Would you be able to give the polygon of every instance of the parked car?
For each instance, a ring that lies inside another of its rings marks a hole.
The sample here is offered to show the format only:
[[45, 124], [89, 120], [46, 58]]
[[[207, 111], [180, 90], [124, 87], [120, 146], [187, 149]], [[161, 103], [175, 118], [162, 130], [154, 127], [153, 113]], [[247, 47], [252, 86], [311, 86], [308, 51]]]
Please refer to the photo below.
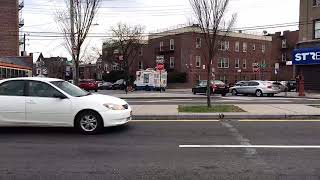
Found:
[[109, 82], [103, 82], [101, 86], [100, 85], [99, 89], [104, 90], [111, 90], [113, 85], [113, 83]]
[[94, 90], [96, 93], [98, 90], [98, 83], [94, 80], [80, 80], [79, 83], [79, 87], [87, 91]]
[[[222, 94], [220, 95], [224, 96], [229, 92], [229, 88], [224, 82], [217, 80], [213, 80], [215, 81], [210, 81], [210, 90], [211, 94]], [[194, 94], [201, 93], [206, 93], [207, 91], [207, 80], [202, 80], [195, 86], [197, 87], [192, 88], [193, 95]]]
[[296, 80], [291, 80], [287, 82], [287, 89], [289, 92], [297, 89], [297, 84]]
[[286, 82], [284, 81], [280, 81], [282, 82], [273, 82], [273, 85], [278, 86], [280, 88], [281, 92], [286, 92], [287, 90]]
[[273, 84], [272, 82], [268, 81], [248, 81], [239, 86], [237, 86], [230, 88], [230, 92], [234, 95], [242, 94], [245, 95], [255, 95], [259, 97], [262, 96], [266, 95], [269, 96], [273, 96], [276, 94], [280, 93], [281, 91], [280, 87]]
[[115, 97], [98, 94], [92, 94], [66, 81], [58, 79], [32, 77], [18, 78], [2, 80], [0, 82], [0, 125], [9, 126], [53, 126], [74, 127], [84, 134], [89, 135], [98, 133], [105, 127], [124, 125], [130, 121], [132, 115], [131, 108], [126, 101]]
[[102, 87], [103, 81], [96, 81], [96, 82], [98, 85], [98, 89], [100, 89], [101, 85]]
[[125, 88], [125, 80], [123, 79], [121, 79], [117, 81], [112, 85], [112, 89], [115, 90], [119, 90], [117, 89], [124, 90]]

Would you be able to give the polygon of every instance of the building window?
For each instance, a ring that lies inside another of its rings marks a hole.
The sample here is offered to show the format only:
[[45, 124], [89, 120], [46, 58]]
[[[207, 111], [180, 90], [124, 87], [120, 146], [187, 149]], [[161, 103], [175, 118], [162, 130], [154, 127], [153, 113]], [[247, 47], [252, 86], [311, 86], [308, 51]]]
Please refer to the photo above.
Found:
[[257, 50], [256, 49], [256, 45], [254, 43], [252, 46], [253, 51]]
[[247, 65], [246, 64], [246, 59], [243, 60], [242, 68], [245, 69], [246, 69]]
[[174, 57], [170, 57], [170, 69], [174, 69], [175, 65], [175, 62]]
[[235, 44], [235, 51], [238, 52], [239, 52], [240, 48], [240, 42], [237, 41]]
[[199, 38], [196, 38], [196, 48], [201, 48], [201, 38], [197, 37]]
[[108, 64], [105, 64], [104, 67], [104, 71], [107, 71], [108, 69]]
[[240, 59], [235, 59], [235, 68], [240, 68]]
[[287, 54], [286, 53], [282, 53], [282, 58], [281, 58], [283, 62], [287, 61]]
[[243, 52], [247, 52], [247, 43], [245, 41], [243, 44]]
[[229, 50], [229, 41], [221, 41], [220, 43], [219, 50], [223, 50], [224, 51]]
[[229, 68], [229, 59], [227, 58], [220, 58], [220, 60], [218, 62], [218, 68]]
[[319, 7], [320, 5], [320, 0], [313, 0], [313, 6], [315, 7]]
[[282, 48], [286, 48], [287, 47], [287, 43], [286, 39], [283, 39], [282, 42]]
[[164, 44], [162, 40], [160, 43], [160, 51], [163, 51], [163, 46]]
[[170, 50], [174, 50], [174, 39], [170, 39]]
[[263, 43], [262, 48], [262, 53], [265, 53], [266, 47]]
[[143, 56], [143, 47], [141, 47], [139, 51], [139, 55], [142, 56]]
[[196, 67], [199, 67], [197, 68], [201, 67], [201, 57], [200, 56], [196, 56]]
[[262, 69], [266, 69], [267, 67], [266, 61], [267, 60], [263, 59], [260, 64], [260, 68]]
[[314, 28], [315, 26], [314, 33], [315, 39], [320, 39], [320, 20], [316, 20], [315, 23]]

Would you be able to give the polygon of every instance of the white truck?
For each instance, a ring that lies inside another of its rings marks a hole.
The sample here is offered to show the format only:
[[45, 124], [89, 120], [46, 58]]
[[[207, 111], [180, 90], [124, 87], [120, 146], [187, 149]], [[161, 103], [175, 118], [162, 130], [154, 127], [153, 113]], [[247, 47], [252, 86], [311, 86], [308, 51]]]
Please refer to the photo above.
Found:
[[167, 86], [167, 74], [166, 70], [159, 71], [152, 68], [149, 68], [149, 69], [137, 71], [136, 74], [136, 81], [134, 82], [136, 91], [137, 90], [148, 90], [146, 91], [155, 90], [160, 90], [165, 91]]

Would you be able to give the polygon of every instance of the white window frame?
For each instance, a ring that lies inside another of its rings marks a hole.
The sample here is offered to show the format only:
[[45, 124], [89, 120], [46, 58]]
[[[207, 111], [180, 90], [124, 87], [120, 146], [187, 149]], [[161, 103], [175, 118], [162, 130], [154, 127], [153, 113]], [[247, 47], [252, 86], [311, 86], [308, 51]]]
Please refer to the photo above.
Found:
[[229, 41], [225, 41], [225, 50], [229, 50], [230, 46], [230, 45]]
[[247, 47], [248, 44], [245, 42], [243, 42], [243, 52], [247, 52], [248, 45]]
[[164, 42], [162, 41], [160, 41], [160, 48], [159, 48], [162, 53], [163, 50]]
[[241, 42], [237, 41], [235, 43], [235, 52], [240, 52], [240, 43]]
[[218, 62], [218, 68], [221, 69], [228, 69], [230, 65], [230, 63], [229, 58], [220, 58]]
[[320, 19], [316, 20], [314, 22], [314, 38], [316, 39], [320, 39]]
[[242, 68], [245, 69], [247, 68], [247, 60], [245, 59], [243, 59]]
[[201, 39], [202, 38], [198, 37], [196, 39], [196, 48], [201, 48]]
[[235, 60], [235, 68], [238, 69], [240, 68], [240, 59], [238, 58], [236, 59]]
[[170, 39], [170, 50], [174, 50], [176, 48], [174, 47], [175, 43], [174, 39]]
[[252, 46], [253, 51], [257, 50], [256, 49], [256, 45], [254, 43]]
[[175, 67], [175, 58], [174, 57], [170, 57], [170, 60], [169, 64], [170, 62], [169, 66], [170, 64], [170, 69], [174, 69]]
[[284, 39], [282, 41], [282, 48], [286, 48], [287, 46], [287, 41], [288, 40]]
[[196, 67], [199, 68], [201, 67], [201, 56], [196, 56]]

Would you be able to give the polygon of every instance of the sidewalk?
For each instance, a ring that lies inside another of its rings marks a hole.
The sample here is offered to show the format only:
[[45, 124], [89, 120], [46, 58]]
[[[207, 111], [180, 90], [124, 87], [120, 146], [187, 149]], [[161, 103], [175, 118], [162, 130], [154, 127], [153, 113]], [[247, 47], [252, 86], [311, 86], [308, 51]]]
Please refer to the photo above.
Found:
[[[295, 97], [300, 97], [298, 92], [286, 92], [288, 93], [283, 92], [281, 93], [276, 95], [276, 96], [285, 97], [293, 97], [297, 98]], [[300, 98], [307, 98], [320, 99], [320, 93], [310, 93], [306, 92], [305, 95], [307, 96], [303, 97]]]
[[200, 120], [207, 119], [220, 119], [219, 115], [222, 114], [224, 115], [224, 119], [228, 120], [235, 119], [320, 119], [320, 108], [312, 107], [307, 105], [297, 104], [279, 104], [275, 105], [257, 104], [234, 104], [247, 112], [239, 113], [179, 113], [177, 109], [178, 109], [178, 105], [133, 105], [133, 118], [139, 120], [168, 120], [185, 119], [183, 120], [192, 119]]

